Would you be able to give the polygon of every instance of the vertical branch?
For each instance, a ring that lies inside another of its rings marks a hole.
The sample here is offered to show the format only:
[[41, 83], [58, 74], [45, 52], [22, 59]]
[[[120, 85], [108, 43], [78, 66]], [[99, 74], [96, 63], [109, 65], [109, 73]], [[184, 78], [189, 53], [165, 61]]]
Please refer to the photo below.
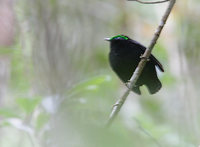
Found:
[[170, 0], [169, 4], [161, 20], [160, 24], [157, 29], [154, 35], [152, 40], [151, 40], [150, 44], [145, 51], [145, 52], [142, 56], [141, 60], [138, 65], [131, 78], [129, 83], [127, 84], [128, 88], [125, 92], [114, 105], [111, 113], [109, 117], [109, 119], [107, 123], [107, 127], [109, 127], [112, 123], [115, 118], [126, 100], [132, 88], [133, 88], [142, 72], [143, 68], [144, 68], [149, 57], [150, 56], [153, 49], [157, 41], [164, 26], [165, 25], [168, 18], [176, 1], [177, 0]]

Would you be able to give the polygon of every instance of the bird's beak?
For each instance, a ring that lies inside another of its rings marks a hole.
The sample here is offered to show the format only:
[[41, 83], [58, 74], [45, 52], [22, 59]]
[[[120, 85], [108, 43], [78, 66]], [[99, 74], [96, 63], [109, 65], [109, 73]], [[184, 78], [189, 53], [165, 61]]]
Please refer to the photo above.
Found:
[[105, 41], [110, 41], [110, 38], [104, 38]]

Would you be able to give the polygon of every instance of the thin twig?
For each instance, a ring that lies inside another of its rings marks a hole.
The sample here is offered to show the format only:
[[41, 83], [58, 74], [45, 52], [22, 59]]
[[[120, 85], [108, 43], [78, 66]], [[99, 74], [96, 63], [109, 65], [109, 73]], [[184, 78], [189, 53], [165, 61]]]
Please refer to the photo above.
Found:
[[109, 117], [109, 119], [107, 123], [107, 127], [109, 127], [112, 123], [115, 118], [120, 110], [122, 106], [126, 100], [132, 88], [133, 88], [142, 72], [143, 69], [146, 64], [147, 60], [151, 54], [152, 50], [156, 43], [165, 24], [169, 15], [171, 12], [174, 5], [176, 1], [177, 0], [170, 0], [169, 6], [168, 6], [164, 15], [161, 20], [160, 24], [157, 29], [154, 35], [152, 40], [151, 40], [150, 44], [143, 55], [144, 58], [141, 58], [141, 60], [138, 65], [138, 66], [134, 72], [131, 78], [129, 83], [127, 84], [128, 88], [123, 95], [114, 105], [111, 113]]
[[155, 4], [164, 3], [170, 1], [170, 0], [154, 1], [148, 2], [147, 2], [139, 0], [127, 0], [130, 1], [134, 1], [144, 4]]
[[135, 122], [138, 124], [138, 128], [146, 135], [152, 139], [152, 142], [153, 140], [158, 147], [162, 147], [162, 146], [158, 140], [153, 136], [152, 135], [150, 132], [143, 128], [140, 122], [137, 118], [135, 118]]

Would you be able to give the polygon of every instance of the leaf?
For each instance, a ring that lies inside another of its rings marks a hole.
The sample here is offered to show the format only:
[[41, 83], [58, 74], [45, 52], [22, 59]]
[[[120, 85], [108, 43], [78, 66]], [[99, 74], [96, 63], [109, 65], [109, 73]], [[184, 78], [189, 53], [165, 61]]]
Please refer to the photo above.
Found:
[[28, 114], [32, 113], [34, 110], [38, 105], [41, 101], [41, 98], [39, 97], [35, 97], [37, 98], [18, 98], [17, 97], [16, 102], [20, 107], [21, 108]]
[[49, 119], [49, 115], [45, 113], [40, 113], [37, 118], [36, 123], [36, 128], [39, 130], [45, 126], [45, 123], [46, 125]]
[[20, 117], [15, 110], [14, 110], [7, 108], [0, 108], [0, 116], [6, 117], [7, 118], [16, 117]]

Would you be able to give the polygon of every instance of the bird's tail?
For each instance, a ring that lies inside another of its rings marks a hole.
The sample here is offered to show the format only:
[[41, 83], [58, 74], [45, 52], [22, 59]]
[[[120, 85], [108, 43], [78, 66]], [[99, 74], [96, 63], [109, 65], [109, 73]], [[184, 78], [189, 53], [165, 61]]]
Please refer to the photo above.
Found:
[[162, 85], [159, 79], [157, 79], [153, 81], [150, 81], [147, 83], [146, 84], [147, 87], [149, 92], [152, 94], [154, 94], [160, 90], [162, 86]]

